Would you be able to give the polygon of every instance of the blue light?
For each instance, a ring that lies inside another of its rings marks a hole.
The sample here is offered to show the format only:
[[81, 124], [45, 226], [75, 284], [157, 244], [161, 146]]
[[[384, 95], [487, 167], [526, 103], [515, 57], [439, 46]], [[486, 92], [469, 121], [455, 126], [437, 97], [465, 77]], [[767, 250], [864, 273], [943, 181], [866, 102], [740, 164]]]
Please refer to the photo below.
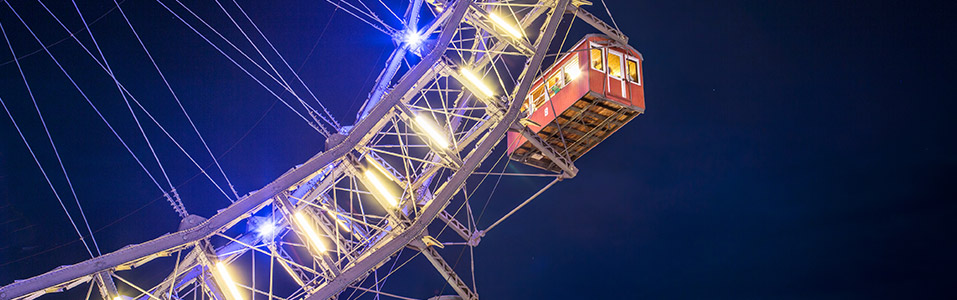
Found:
[[402, 39], [405, 44], [407, 44], [410, 50], [415, 51], [420, 47], [425, 39], [426, 38], [417, 32], [417, 31], [409, 29], [403, 34]]
[[275, 224], [268, 222], [264, 222], [258, 226], [256, 230], [259, 235], [265, 239], [270, 239], [278, 232], [278, 228]]

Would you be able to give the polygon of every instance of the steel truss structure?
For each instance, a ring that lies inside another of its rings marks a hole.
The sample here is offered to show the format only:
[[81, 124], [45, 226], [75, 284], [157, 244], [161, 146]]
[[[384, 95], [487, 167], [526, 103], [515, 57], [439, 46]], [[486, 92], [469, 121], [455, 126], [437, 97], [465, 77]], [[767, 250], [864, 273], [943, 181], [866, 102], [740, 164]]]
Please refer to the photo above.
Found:
[[[401, 299], [412, 299], [383, 291], [378, 287], [405, 248], [424, 256], [462, 299], [479, 299], [476, 291], [443, 257], [437, 248], [457, 245], [475, 247], [490, 228], [479, 230], [465, 211], [470, 211], [466, 182], [480, 182], [494, 170], [479, 167], [488, 160], [508, 130], [523, 130], [517, 126], [522, 102], [541, 68], [563, 17], [577, 16], [612, 38], [627, 44], [627, 37], [578, 6], [586, 3], [567, 0], [516, 1], [414, 0], [404, 17], [412, 29], [423, 12], [435, 16], [417, 32], [425, 43], [405, 42], [392, 53], [356, 123], [328, 137], [326, 149], [259, 189], [244, 196], [209, 219], [193, 215], [183, 218], [179, 231], [4, 286], [0, 290], [0, 299], [31, 299], [88, 284], [105, 299], [182, 299], [199, 297], [215, 299], [317, 299], [350, 298], [348, 292], [369, 293]], [[522, 206], [560, 179], [574, 176], [577, 170], [567, 152], [557, 150], [534, 134], [525, 135], [563, 172], [528, 200]], [[159, 282], [135, 282], [124, 274], [161, 257], [174, 257], [167, 276]], [[440, 242], [438, 238], [447, 227], [461, 240]], [[270, 269], [256, 271], [256, 257], [268, 257]], [[117, 283], [134, 288], [139, 295], [120, 295]], [[235, 233], [239, 225], [246, 225], [246, 232]], [[398, 39], [408, 31], [394, 30]], [[254, 278], [269, 278], [265, 283]]]

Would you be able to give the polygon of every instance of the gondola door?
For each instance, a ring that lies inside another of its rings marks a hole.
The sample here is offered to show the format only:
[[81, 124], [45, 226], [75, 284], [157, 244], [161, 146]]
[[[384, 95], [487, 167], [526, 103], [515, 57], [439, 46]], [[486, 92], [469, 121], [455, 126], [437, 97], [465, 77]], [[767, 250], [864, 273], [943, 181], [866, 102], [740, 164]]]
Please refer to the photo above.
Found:
[[627, 99], [627, 89], [626, 82], [624, 79], [624, 57], [622, 53], [608, 48], [607, 55], [608, 76], [607, 87], [607, 91], [610, 95], [621, 98]]

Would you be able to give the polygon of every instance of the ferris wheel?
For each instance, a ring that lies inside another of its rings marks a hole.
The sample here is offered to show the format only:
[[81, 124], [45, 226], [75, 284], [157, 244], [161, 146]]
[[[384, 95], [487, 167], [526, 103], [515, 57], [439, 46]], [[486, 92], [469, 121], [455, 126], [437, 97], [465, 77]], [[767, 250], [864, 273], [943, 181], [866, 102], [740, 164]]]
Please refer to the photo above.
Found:
[[[589, 1], [554, 0], [526, 1], [414, 0], [389, 6], [384, 1], [327, 1], [393, 39], [396, 44], [351, 126], [339, 123], [236, 1], [215, 1], [256, 53], [226, 54], [237, 44], [179, 1], [156, 0], [160, 4], [265, 89], [325, 139], [325, 149], [258, 189], [241, 196], [217, 162], [217, 171], [201, 172], [233, 203], [208, 218], [189, 213], [174, 185], [153, 179], [181, 220], [178, 231], [94, 256], [94, 240], [84, 242], [92, 258], [0, 287], [0, 299], [32, 299], [69, 293], [92, 299], [425, 299], [478, 299], [473, 251], [501, 223], [559, 181], [576, 176], [579, 171], [573, 162], [644, 111], [642, 57], [621, 31], [588, 12]], [[501, 179], [532, 178], [543, 182], [518, 201], [513, 209], [486, 226], [480, 226], [483, 199], [475, 199], [476, 190], [494, 188]], [[405, 295], [387, 288], [386, 282], [410, 262], [425, 260], [436, 269], [439, 281], [452, 287], [445, 295]], [[72, 39], [111, 79], [131, 110], [140, 109], [148, 116], [135, 122], [162, 127], [128, 88], [133, 79], [116, 76], [97, 42], [106, 38], [86, 29], [86, 36], [71, 34]], [[563, 20], [581, 20], [599, 32], [571, 41], [560, 28]], [[19, 22], [32, 31], [10, 0], [3, 3], [20, 20], [0, 20], [0, 27]], [[369, 6], [379, 5], [400, 23], [386, 22]], [[139, 44], [160, 77], [165, 75], [141, 39]], [[120, 2], [114, 2], [116, 10], [136, 34]], [[520, 172], [503, 169], [509, 159], [523, 166]], [[45, 48], [45, 53], [68, 75], [58, 57]], [[47, 166], [43, 176], [54, 176], [60, 168]], [[4, 103], [4, 108], [18, 131], [20, 125]], [[28, 91], [30, 81], [15, 60]], [[84, 228], [73, 223], [79, 237], [84, 237]], [[86, 25], [89, 20], [77, 8], [76, 13]], [[143, 276], [136, 272], [148, 272], [162, 276]], [[203, 139], [190, 118], [191, 129]], [[0, 91], [0, 101], [11, 101]], [[165, 82], [173, 97], [175, 89]]]

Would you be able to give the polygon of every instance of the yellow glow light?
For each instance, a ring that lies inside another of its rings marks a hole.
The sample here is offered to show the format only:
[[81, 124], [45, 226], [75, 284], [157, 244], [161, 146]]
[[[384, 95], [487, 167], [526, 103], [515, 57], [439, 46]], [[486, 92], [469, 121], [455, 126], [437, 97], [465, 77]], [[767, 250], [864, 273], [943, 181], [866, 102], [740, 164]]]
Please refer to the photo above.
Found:
[[516, 38], [521, 38], [523, 34], [520, 30], [512, 25], [501, 17], [494, 13], [490, 13], [489, 18], [496, 24], [504, 29], [508, 33]]
[[114, 300], [122, 300], [124, 299], [120, 296], [117, 296], [112, 299]]
[[442, 148], [449, 148], [449, 143], [445, 135], [441, 134], [438, 130], [428, 118], [420, 114], [415, 116], [415, 120], [420, 127], [425, 131], [436, 144]]
[[312, 225], [307, 218], [302, 212], [297, 212], [293, 215], [295, 220], [299, 226], [305, 233], [307, 237], [312, 243], [315, 249], [319, 252], [326, 252], [327, 249], [320, 239], [318, 234], [314, 230]]
[[391, 205], [395, 207], [398, 203], [397, 197], [390, 192], [375, 175], [371, 170], [365, 170], [364, 174], [367, 179], [373, 186], [380, 196], [384, 198]]
[[581, 74], [581, 70], [579, 69], [577, 65], [568, 65], [570, 66], [566, 67], [566, 72], [572, 80], [577, 79]]
[[331, 210], [327, 209], [326, 208], [326, 212], [330, 215], [330, 217], [336, 220], [339, 225], [343, 230], [347, 232], [351, 232], [351, 231], [347, 225], [345, 224], [343, 219], [338, 217], [338, 215]]
[[220, 278], [227, 287], [231, 294], [234, 300], [240, 300], [244, 299], [237, 288], [224, 264], [221, 262], [216, 262], [216, 269], [220, 276]]
[[478, 88], [479, 92], [483, 94], [486, 97], [490, 97], [494, 95], [491, 89], [490, 89], [482, 82], [480, 78], [479, 78], [468, 69], [462, 68], [460, 72], [463, 76], [467, 78], [472, 84]]
[[380, 164], [379, 164], [370, 154], [366, 156], [368, 163], [373, 166], [388, 178], [389, 177], [391, 181], [392, 173], [388, 171], [385, 167]]

